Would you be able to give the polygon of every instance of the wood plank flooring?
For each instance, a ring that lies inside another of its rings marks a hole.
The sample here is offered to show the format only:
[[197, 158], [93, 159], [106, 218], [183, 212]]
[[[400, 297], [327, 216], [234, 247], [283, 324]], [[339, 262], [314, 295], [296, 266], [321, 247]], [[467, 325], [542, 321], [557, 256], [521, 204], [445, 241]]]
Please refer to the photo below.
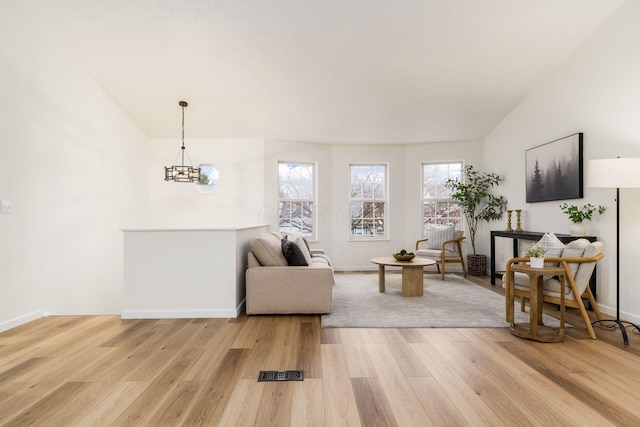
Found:
[[[122, 320], [117, 316], [58, 316], [40, 319], [0, 334], [0, 425], [89, 426], [482, 426], [631, 426], [640, 425], [640, 335], [630, 334], [631, 346], [624, 348], [619, 332], [596, 330], [599, 340], [589, 340], [578, 315], [569, 310], [568, 321], [574, 324], [563, 343], [545, 344], [514, 338], [507, 329], [321, 329], [319, 316], [243, 316], [237, 319], [194, 319]], [[305, 381], [279, 383], [257, 382], [259, 370], [287, 370], [304, 369]], [[478, 284], [499, 292], [501, 288], [488, 286], [488, 278], [470, 278]], [[546, 314], [557, 315], [554, 307], [545, 307]]]

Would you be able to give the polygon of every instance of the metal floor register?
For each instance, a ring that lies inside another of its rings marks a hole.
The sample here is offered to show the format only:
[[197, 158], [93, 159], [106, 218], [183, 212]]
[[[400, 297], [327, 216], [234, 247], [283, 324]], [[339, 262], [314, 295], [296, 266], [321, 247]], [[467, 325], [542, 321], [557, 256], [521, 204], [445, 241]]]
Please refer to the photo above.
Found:
[[258, 379], [258, 382], [275, 381], [303, 381], [304, 377], [302, 370], [291, 370], [287, 371], [260, 371]]

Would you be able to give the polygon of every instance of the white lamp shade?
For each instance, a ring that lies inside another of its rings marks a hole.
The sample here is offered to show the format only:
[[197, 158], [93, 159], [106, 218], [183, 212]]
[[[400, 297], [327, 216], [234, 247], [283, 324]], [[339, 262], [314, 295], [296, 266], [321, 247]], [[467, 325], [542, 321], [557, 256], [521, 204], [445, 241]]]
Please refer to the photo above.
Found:
[[615, 188], [640, 188], [640, 158], [614, 158], [612, 159], [599, 159], [589, 160], [588, 164], [587, 179], [586, 187]]

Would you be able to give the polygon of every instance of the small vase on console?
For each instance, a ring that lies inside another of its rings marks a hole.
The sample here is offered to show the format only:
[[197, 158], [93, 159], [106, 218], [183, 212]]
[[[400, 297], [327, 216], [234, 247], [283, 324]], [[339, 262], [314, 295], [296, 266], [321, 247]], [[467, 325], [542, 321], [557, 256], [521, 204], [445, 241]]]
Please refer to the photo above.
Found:
[[569, 234], [572, 236], [585, 236], [587, 233], [587, 229], [586, 225], [581, 222], [579, 223], [574, 223], [572, 222], [569, 228]]

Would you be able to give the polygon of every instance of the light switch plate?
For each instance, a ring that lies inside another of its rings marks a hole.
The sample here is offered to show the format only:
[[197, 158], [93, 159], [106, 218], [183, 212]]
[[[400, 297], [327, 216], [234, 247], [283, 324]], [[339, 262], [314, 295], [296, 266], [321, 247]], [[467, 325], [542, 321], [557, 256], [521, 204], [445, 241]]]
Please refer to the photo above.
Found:
[[2, 200], [1, 203], [1, 212], [4, 213], [11, 213], [12, 211], [12, 201], [6, 200]]

